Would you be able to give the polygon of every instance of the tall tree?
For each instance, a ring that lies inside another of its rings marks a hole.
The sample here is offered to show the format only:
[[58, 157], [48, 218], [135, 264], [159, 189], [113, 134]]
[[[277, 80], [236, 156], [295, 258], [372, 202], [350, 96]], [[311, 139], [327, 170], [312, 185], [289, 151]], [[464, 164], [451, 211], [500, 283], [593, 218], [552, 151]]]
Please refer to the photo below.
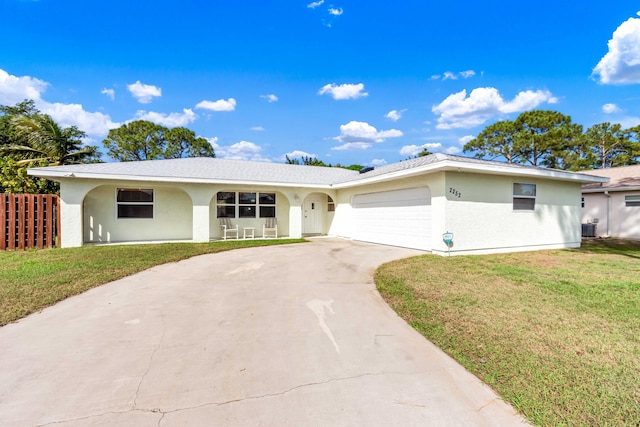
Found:
[[474, 152], [474, 156], [478, 158], [487, 158], [494, 159], [502, 157], [506, 159], [508, 163], [514, 163], [518, 162], [520, 155], [514, 147], [514, 138], [517, 132], [515, 122], [511, 121], [499, 121], [487, 127], [475, 138], [464, 145], [463, 152]]
[[305, 165], [316, 166], [329, 167], [333, 166], [331, 164], [327, 164], [320, 160], [314, 157], [308, 156], [303, 156], [300, 158], [290, 158], [287, 154], [285, 157], [285, 164]]
[[595, 168], [607, 168], [629, 164], [631, 157], [629, 151], [630, 140], [627, 137], [622, 129], [620, 124], [612, 124], [608, 122], [592, 125], [585, 133], [585, 137], [594, 154], [594, 161], [592, 166]]
[[197, 137], [193, 131], [183, 127], [177, 127], [165, 131], [164, 135], [167, 142], [165, 154], [165, 158], [199, 157], [215, 157], [214, 149], [206, 138]]
[[103, 144], [107, 150], [107, 155], [115, 160], [123, 162], [128, 161], [136, 161], [161, 159], [166, 147], [166, 143], [163, 135], [164, 129], [163, 127], [148, 121], [138, 120], [123, 125], [118, 128], [109, 130], [107, 137], [103, 140]]
[[0, 153], [17, 160], [19, 166], [38, 164], [45, 164], [50, 166], [94, 162], [98, 160], [97, 147], [93, 146], [83, 146], [82, 138], [87, 135], [74, 126], [62, 128], [47, 114], [35, 114], [31, 116], [21, 115], [12, 117], [10, 124], [13, 128], [16, 136], [21, 144], [11, 143], [0, 148]]
[[33, 100], [25, 100], [13, 106], [8, 106], [0, 105], [0, 146], [7, 145], [21, 145], [25, 144], [25, 140], [19, 140], [11, 123], [12, 118], [19, 116], [24, 116], [31, 117], [39, 113]]
[[517, 131], [513, 141], [514, 148], [518, 154], [521, 161], [536, 166], [542, 165], [542, 162], [546, 156], [553, 156], [554, 152], [559, 152], [566, 148], [566, 144], [581, 133], [581, 128], [574, 126], [571, 121], [571, 117], [562, 114], [558, 112], [546, 110], [533, 110], [522, 113], [515, 119], [515, 126]]
[[107, 148], [107, 155], [118, 161], [134, 161], [189, 157], [215, 157], [214, 149], [205, 138], [197, 138], [193, 132], [185, 128], [177, 128], [169, 129], [165, 127], [148, 121], [139, 120], [125, 124], [118, 128], [110, 130], [107, 136], [103, 141], [103, 145]]

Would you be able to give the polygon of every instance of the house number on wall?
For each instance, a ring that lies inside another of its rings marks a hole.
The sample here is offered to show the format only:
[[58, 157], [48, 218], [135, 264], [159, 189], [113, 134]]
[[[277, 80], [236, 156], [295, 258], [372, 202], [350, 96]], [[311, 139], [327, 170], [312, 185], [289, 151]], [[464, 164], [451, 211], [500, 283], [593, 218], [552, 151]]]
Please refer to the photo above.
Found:
[[461, 192], [460, 192], [452, 187], [449, 188], [449, 193], [456, 197], [461, 198]]

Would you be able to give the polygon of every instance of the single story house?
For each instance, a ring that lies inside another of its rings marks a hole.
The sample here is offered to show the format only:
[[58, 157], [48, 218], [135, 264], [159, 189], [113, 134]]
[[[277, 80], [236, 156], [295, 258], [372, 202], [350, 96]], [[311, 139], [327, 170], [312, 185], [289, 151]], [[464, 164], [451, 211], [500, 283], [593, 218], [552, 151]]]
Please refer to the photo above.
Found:
[[28, 174], [60, 182], [61, 189], [61, 243], [63, 247], [75, 247], [90, 243], [182, 240], [204, 242], [221, 238], [220, 217], [239, 225], [241, 238], [244, 228], [252, 227], [259, 238], [266, 218], [277, 218], [277, 235], [297, 238], [308, 235], [325, 235], [418, 249], [444, 255], [505, 252], [539, 249], [579, 247], [581, 240], [581, 184], [604, 183], [608, 179], [589, 175], [441, 154], [435, 154], [357, 172], [347, 169], [208, 158], [192, 158], [131, 162], [72, 165], [29, 169]]
[[585, 183], [582, 187], [582, 222], [586, 224], [592, 224], [597, 237], [614, 237], [630, 239], [640, 239], [640, 164], [631, 166], [619, 167], [587, 171], [585, 173], [596, 176], [609, 178], [610, 182], [600, 183]]

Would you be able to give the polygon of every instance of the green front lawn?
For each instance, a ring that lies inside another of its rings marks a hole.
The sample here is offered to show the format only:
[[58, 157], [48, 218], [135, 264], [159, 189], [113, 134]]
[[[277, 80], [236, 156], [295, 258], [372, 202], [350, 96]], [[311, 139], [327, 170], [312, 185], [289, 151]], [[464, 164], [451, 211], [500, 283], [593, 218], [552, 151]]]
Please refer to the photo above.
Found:
[[160, 264], [175, 262], [198, 255], [249, 247], [303, 242], [303, 239], [278, 239], [274, 240], [242, 240], [206, 243], [178, 243], [107, 246], [87, 246], [78, 248], [0, 252], [0, 326], [4, 325], [69, 297], [83, 292], [91, 288], [135, 273]]
[[554, 426], [601, 425], [640, 425], [640, 243], [609, 240], [586, 241], [581, 249], [448, 258], [428, 255], [396, 261], [382, 266], [376, 273], [376, 283], [383, 297], [409, 324], [492, 387], [534, 424]]

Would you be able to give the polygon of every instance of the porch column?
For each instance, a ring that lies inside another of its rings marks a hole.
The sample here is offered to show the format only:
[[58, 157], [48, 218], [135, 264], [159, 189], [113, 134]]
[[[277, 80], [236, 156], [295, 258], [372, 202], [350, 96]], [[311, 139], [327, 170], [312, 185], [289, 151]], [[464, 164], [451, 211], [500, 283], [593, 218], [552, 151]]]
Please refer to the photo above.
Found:
[[94, 183], [88, 183], [84, 181], [77, 181], [72, 178], [60, 179], [60, 246], [64, 248], [69, 247], [78, 247], [83, 246], [84, 240], [83, 230], [84, 222], [83, 202], [86, 195], [91, 189], [98, 185]]
[[60, 244], [62, 248], [79, 247], [83, 245], [83, 211], [82, 202], [76, 203], [67, 203], [61, 196], [60, 201]]
[[302, 199], [298, 200], [299, 201], [291, 200], [289, 212], [289, 238], [302, 238]]
[[195, 242], [209, 242], [210, 238], [210, 208], [211, 194], [191, 194], [193, 205], [193, 218], [192, 223], [193, 227], [192, 234], [192, 240]]

